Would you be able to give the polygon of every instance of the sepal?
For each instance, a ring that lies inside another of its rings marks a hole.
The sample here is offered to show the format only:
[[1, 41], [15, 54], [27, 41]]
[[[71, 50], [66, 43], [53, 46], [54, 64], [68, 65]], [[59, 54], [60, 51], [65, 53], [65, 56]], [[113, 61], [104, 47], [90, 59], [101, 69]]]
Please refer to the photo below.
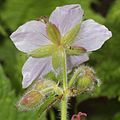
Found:
[[47, 28], [47, 33], [50, 40], [54, 43], [59, 45], [60, 43], [61, 37], [59, 29], [56, 27], [56, 25], [49, 22], [46, 24], [47, 26], [46, 30]]
[[29, 53], [28, 55], [34, 58], [38, 58], [47, 57], [51, 56], [54, 51], [55, 47], [54, 45], [44, 45], [46, 46], [41, 46], [41, 47], [34, 50]]
[[68, 55], [80, 55], [86, 52], [86, 49], [82, 47], [74, 46], [70, 46], [66, 48], [66, 51]]
[[77, 35], [80, 29], [80, 24], [76, 24], [78, 25], [74, 25], [76, 26], [74, 27], [67, 32], [62, 38], [61, 40], [61, 44], [65, 45], [68, 44], [72, 43]]

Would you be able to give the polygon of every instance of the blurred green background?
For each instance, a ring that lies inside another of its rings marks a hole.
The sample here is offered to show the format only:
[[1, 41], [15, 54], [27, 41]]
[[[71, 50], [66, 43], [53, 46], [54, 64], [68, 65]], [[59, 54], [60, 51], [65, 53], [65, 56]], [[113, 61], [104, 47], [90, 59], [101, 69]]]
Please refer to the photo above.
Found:
[[[93, 66], [102, 82], [101, 86], [95, 90], [95, 92], [91, 94], [83, 94], [77, 97], [73, 98], [69, 101], [68, 117], [71, 118], [72, 114], [76, 113], [80, 111], [85, 112], [88, 114], [87, 120], [120, 120], [120, 0], [0, 0], [0, 120], [37, 120], [37, 118], [34, 111], [28, 112], [21, 112], [17, 110], [15, 106], [17, 101], [20, 97], [24, 91], [21, 86], [22, 77], [21, 70], [22, 66], [27, 58], [27, 56], [21, 52], [17, 50], [11, 41], [9, 37], [12, 32], [17, 29], [20, 25], [29, 20], [38, 18], [39, 16], [48, 15], [49, 17], [50, 13], [56, 8], [54, 7], [67, 4], [77, 3], [81, 4], [82, 8], [84, 9], [85, 13], [84, 19], [91, 18], [102, 24], [106, 25], [113, 33], [113, 37], [105, 43], [102, 49], [92, 53], [90, 56], [90, 61], [85, 64]], [[60, 120], [60, 115], [56, 107], [52, 107], [51, 109], [46, 112], [43, 116], [41, 120]]]

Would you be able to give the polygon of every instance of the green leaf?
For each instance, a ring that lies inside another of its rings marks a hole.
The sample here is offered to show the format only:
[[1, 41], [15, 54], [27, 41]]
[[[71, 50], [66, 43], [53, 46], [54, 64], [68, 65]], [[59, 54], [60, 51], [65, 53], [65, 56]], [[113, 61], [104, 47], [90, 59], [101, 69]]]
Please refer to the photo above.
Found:
[[69, 44], [74, 41], [75, 38], [80, 29], [80, 24], [78, 24], [76, 25], [65, 34], [61, 39], [61, 44], [65, 45], [68, 44]]
[[38, 58], [51, 56], [54, 51], [55, 47], [54, 45], [46, 45], [44, 46], [39, 47], [41, 48], [36, 49], [29, 53], [29, 56], [31, 56], [35, 58]]
[[26, 22], [27, 21], [34, 19], [36, 19], [40, 16], [49, 15], [51, 12], [59, 3], [58, 1], [49, 1], [49, 2], [46, 0], [45, 1], [43, 0], [37, 1], [39, 0], [31, 0], [27, 1], [23, 0], [18, 1], [14, 0], [6, 0], [5, 2], [5, 6], [3, 10], [2, 8], [1, 16], [2, 20], [6, 22], [7, 26], [11, 29], [14, 30], [20, 25]]
[[7, 33], [2, 25], [0, 25], [0, 32], [3, 36], [7, 37]]

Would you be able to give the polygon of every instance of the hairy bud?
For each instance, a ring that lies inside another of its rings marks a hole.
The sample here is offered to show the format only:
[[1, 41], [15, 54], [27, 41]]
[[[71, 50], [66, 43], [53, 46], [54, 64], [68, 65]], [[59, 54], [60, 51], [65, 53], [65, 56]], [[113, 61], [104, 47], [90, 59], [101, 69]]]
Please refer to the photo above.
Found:
[[77, 88], [83, 89], [87, 89], [94, 88], [94, 86], [97, 82], [98, 78], [97, 80], [95, 73], [93, 69], [87, 66], [82, 66], [82, 71], [79, 75], [77, 82]]
[[23, 96], [20, 100], [17, 106], [19, 106], [17, 107], [23, 110], [29, 110], [33, 109], [43, 102], [44, 97], [45, 99], [44, 94], [43, 96], [40, 92], [34, 90], [30, 91]]

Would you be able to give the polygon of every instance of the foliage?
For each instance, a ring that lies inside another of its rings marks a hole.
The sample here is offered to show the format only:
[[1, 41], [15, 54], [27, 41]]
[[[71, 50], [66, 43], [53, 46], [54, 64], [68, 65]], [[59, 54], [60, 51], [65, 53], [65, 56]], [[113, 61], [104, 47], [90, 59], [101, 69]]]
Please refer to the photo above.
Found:
[[[2, 67], [0, 65], [0, 105], [1, 109], [0, 114], [0, 119], [3, 120], [25, 120], [23, 119], [30, 120], [37, 119], [37, 118], [34, 112], [19, 112], [16, 107], [16, 105], [15, 105], [17, 100], [15, 94], [16, 93], [12, 90], [11, 89], [10, 80], [6, 77]], [[41, 119], [46, 120], [45, 116]]]

